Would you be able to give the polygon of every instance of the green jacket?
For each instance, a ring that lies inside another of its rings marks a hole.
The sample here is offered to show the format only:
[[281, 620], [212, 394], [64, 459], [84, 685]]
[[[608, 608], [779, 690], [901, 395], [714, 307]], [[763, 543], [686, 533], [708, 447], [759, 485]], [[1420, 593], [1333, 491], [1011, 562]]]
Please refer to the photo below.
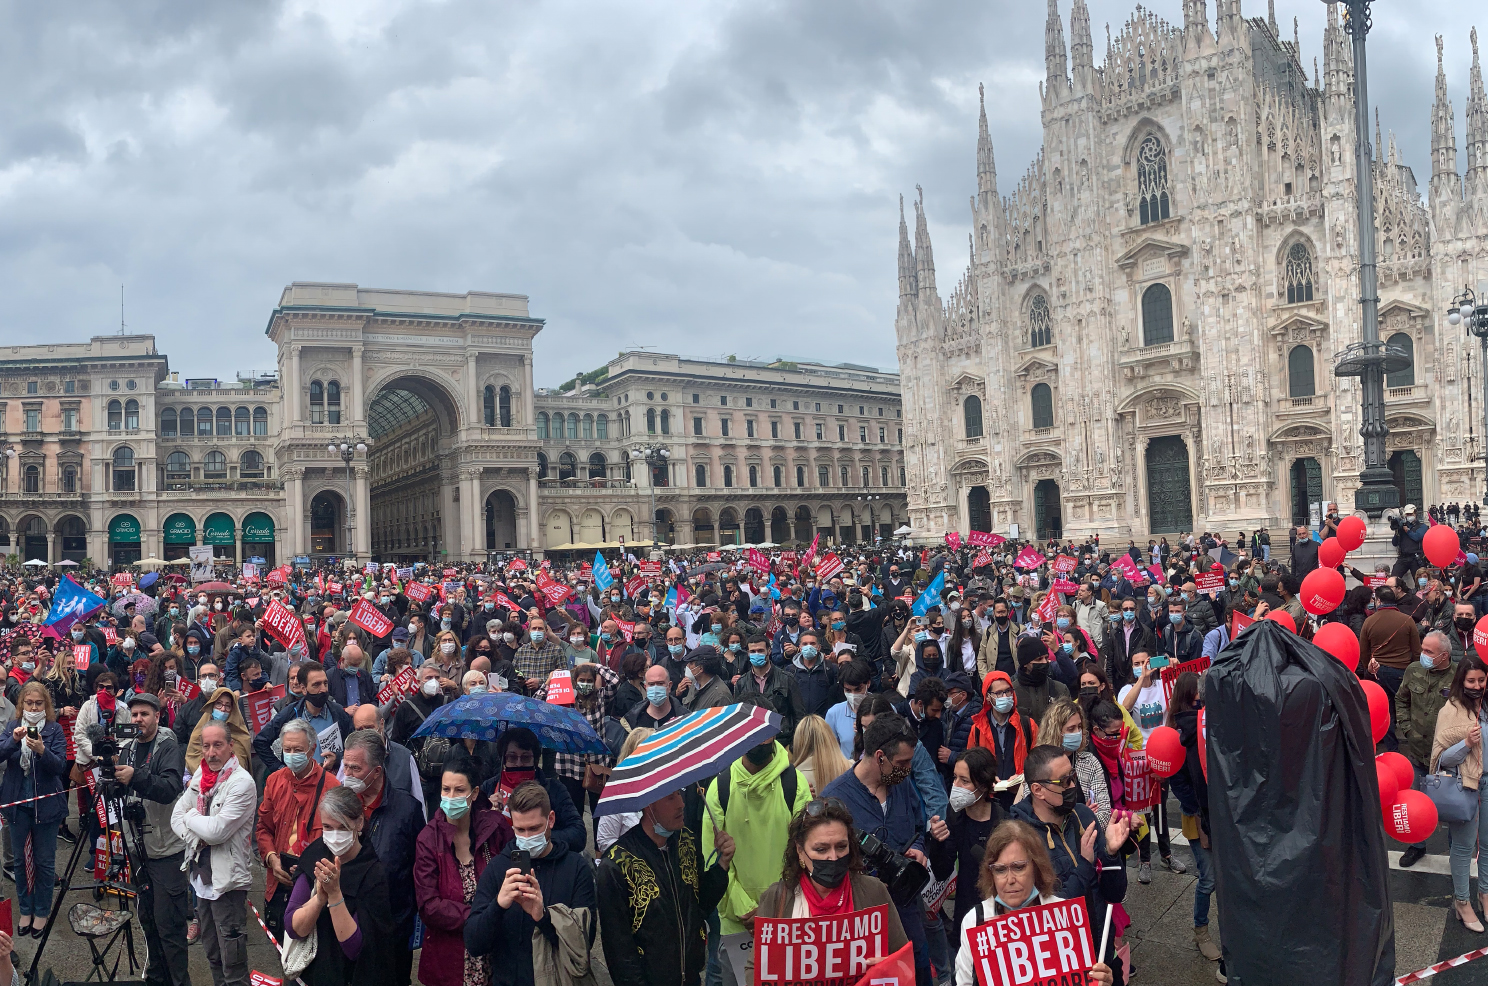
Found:
[[1428, 766], [1436, 728], [1437, 715], [1445, 703], [1456, 669], [1452, 663], [1440, 670], [1430, 670], [1417, 659], [1405, 670], [1403, 680], [1395, 696], [1395, 723], [1397, 736], [1404, 745], [1403, 751], [1415, 765], [1423, 769]]
[[740, 759], [731, 764], [729, 800], [726, 816], [720, 802], [716, 779], [707, 788], [702, 845], [704, 860], [712, 856], [714, 849], [713, 825], [734, 837], [736, 850], [728, 875], [727, 891], [717, 906], [723, 935], [751, 929], [740, 919], [756, 909], [761, 893], [781, 879], [789, 820], [811, 800], [809, 785], [798, 775], [793, 806], [785, 805], [781, 774], [795, 770], [785, 749], [772, 741], [774, 754], [768, 765], [751, 775]]

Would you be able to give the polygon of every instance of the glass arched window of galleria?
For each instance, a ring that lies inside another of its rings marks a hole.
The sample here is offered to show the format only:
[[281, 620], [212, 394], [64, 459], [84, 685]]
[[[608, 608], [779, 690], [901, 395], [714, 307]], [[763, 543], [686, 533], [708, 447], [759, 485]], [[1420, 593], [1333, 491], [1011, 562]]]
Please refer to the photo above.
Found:
[[1050, 345], [1052, 341], [1052, 318], [1048, 302], [1044, 295], [1035, 295], [1030, 305], [1029, 315], [1030, 335], [1030, 347], [1037, 348]]
[[1304, 243], [1295, 243], [1288, 251], [1284, 267], [1284, 276], [1288, 305], [1312, 301], [1314, 276], [1312, 256]]
[[1137, 167], [1140, 224], [1144, 225], [1168, 219], [1170, 215], [1169, 187], [1165, 148], [1156, 134], [1149, 134], [1142, 142], [1138, 150]]

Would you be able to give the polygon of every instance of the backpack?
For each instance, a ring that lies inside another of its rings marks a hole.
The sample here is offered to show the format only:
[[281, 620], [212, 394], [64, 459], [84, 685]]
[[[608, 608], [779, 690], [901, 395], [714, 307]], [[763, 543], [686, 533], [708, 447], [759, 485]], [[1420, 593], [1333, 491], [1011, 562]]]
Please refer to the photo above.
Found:
[[[415, 753], [415, 762], [421, 778], [431, 781], [439, 781], [442, 777], [445, 763], [448, 757], [452, 744], [448, 738], [430, 735], [424, 738], [422, 744]], [[419, 716], [421, 725], [427, 716], [416, 706], [412, 706]]]
[[[781, 789], [788, 814], [794, 814], [794, 802], [798, 791], [799, 775], [795, 767], [791, 767], [781, 775]], [[718, 797], [721, 810], [726, 816], [729, 800], [731, 767], [717, 776], [716, 783]]]

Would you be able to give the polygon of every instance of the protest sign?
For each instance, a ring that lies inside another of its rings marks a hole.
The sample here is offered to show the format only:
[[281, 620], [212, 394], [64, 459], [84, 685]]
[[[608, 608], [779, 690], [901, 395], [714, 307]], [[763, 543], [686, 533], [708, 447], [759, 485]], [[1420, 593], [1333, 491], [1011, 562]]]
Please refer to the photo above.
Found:
[[504, 609], [510, 613], [514, 613], [519, 611], [519, 607], [504, 593], [498, 590], [494, 595], [494, 599], [498, 607]]
[[1046, 594], [1035, 613], [1042, 623], [1052, 623], [1055, 618], [1059, 604], [1058, 596], [1053, 592]]
[[128, 587], [133, 585], [133, 576], [129, 573], [118, 573], [111, 577], [111, 583], [117, 587]]
[[1232, 620], [1230, 634], [1232, 640], [1243, 630], [1255, 622], [1253, 618], [1246, 616], [1237, 610], [1232, 613]]
[[1376, 588], [1388, 584], [1388, 576], [1366, 576], [1364, 580], [1364, 586], [1371, 588]]
[[118, 642], [118, 636], [115, 628], [106, 626], [100, 626], [99, 628], [107, 644], [114, 647]]
[[1054, 593], [1073, 594], [1077, 592], [1079, 588], [1077, 583], [1064, 579], [1058, 579], [1053, 582], [1051, 588]]
[[637, 597], [641, 591], [645, 589], [646, 585], [646, 580], [642, 575], [637, 575], [632, 577], [624, 583], [624, 591], [627, 596], [633, 598]]
[[430, 586], [421, 582], [409, 582], [404, 589], [404, 593], [411, 601], [422, 603], [426, 601], [433, 595], [434, 591]]
[[178, 678], [176, 685], [177, 690], [185, 701], [190, 701], [201, 694], [201, 689], [196, 683], [182, 678]]
[[268, 572], [266, 576], [266, 582], [272, 585], [287, 585], [290, 572], [289, 566], [282, 566]]
[[661, 573], [661, 561], [643, 561], [640, 565], [641, 574], [647, 576], [659, 576]]
[[1061, 554], [1055, 558], [1052, 564], [1052, 570], [1057, 574], [1066, 574], [1074, 571], [1077, 566], [1077, 562], [1075, 558]]
[[334, 596], [342, 595], [344, 587], [342, 583], [338, 581], [329, 581], [326, 585], [327, 592]]
[[247, 706], [249, 727], [255, 735], [269, 722], [273, 715], [273, 704], [285, 695], [285, 686], [281, 684], [255, 692], [249, 692], [243, 696]]
[[816, 574], [819, 579], [824, 580], [829, 579], [842, 571], [845, 565], [834, 553], [829, 552], [816, 564]]
[[1039, 551], [1030, 545], [1024, 548], [1014, 560], [1014, 566], [1030, 569], [1035, 568], [1042, 564], [1045, 558]]
[[1225, 577], [1223, 573], [1209, 572], [1201, 572], [1195, 576], [1195, 583], [1200, 592], [1207, 593], [1217, 593], [1225, 588]]
[[717, 562], [721, 560], [721, 553], [714, 551], [706, 554], [707, 561], [712, 562]]
[[969, 544], [986, 547], [996, 547], [1006, 541], [1006, 537], [988, 532], [971, 531], [966, 539]]
[[193, 584], [212, 581], [214, 577], [213, 570], [213, 556], [214, 548], [210, 545], [192, 546], [187, 549], [190, 560], [190, 580]]
[[974, 570], [994, 563], [992, 557], [985, 549], [981, 550], [973, 561], [971, 566]]
[[395, 700], [401, 701], [413, 684], [415, 676], [413, 666], [406, 666], [380, 689], [378, 695], [379, 705], [384, 705]]
[[627, 643], [633, 642], [633, 635], [635, 622], [628, 622], [612, 617]]
[[979, 986], [1070, 986], [1088, 981], [1085, 976], [1097, 959], [1083, 896], [1055, 903], [1031, 906], [997, 916], [966, 931], [962, 947], [971, 949], [973, 966]]
[[1166, 699], [1170, 702], [1174, 685], [1181, 674], [1190, 671], [1201, 674], [1208, 669], [1211, 663], [1211, 658], [1202, 657], [1197, 659], [1178, 664], [1171, 664], [1160, 669], [1161, 679]]
[[1135, 811], [1141, 811], [1157, 805], [1161, 799], [1161, 779], [1154, 773], [1143, 752], [1123, 750], [1120, 759], [1120, 764], [1125, 791], [1123, 800], [1125, 809]]
[[393, 623], [369, 601], [364, 599], [357, 602], [350, 612], [348, 619], [352, 622], [366, 630], [373, 638], [381, 638], [387, 636], [393, 628]]
[[575, 696], [570, 672], [566, 670], [553, 671], [548, 680], [545, 699], [549, 704], [571, 706], [575, 703]]
[[959, 532], [948, 532], [945, 536], [945, 543], [954, 551], [960, 548], [962, 539]]
[[73, 652], [76, 670], [86, 672], [91, 663], [92, 646], [88, 644], [81, 644], [73, 646]]
[[768, 576], [770, 573], [770, 563], [768, 557], [763, 551], [753, 548], [749, 548], [745, 553], [748, 565], [756, 570], [761, 574]]
[[558, 582], [552, 578], [545, 571], [540, 573], [537, 579], [537, 584], [539, 591], [551, 606], [559, 606], [572, 592], [571, 587]]
[[888, 957], [887, 904], [842, 915], [817, 918], [755, 918], [755, 986], [853, 986], [870, 966]]
[[244, 580], [258, 580], [257, 564], [245, 562], [242, 566], [242, 572]]
[[290, 609], [276, 600], [267, 607], [261, 619], [263, 630], [288, 649], [298, 644], [304, 644], [304, 632], [302, 623]]

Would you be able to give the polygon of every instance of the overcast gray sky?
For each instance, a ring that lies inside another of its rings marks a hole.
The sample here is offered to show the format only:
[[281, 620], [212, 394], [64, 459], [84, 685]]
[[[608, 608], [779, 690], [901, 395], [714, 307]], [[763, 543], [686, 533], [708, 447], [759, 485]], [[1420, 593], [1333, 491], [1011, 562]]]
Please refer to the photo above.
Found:
[[[283, 286], [292, 280], [354, 281], [368, 287], [524, 292], [547, 325], [537, 344], [538, 383], [551, 385], [639, 345], [695, 356], [801, 357], [893, 367], [897, 196], [924, 184], [943, 293], [948, 293], [966, 258], [967, 200], [975, 189], [976, 83], [985, 81], [1002, 191], [1009, 192], [1038, 149], [1045, 6], [1036, 0], [807, 0], [730, 2], [387, 0], [106, 0], [5, 4], [0, 15], [0, 345], [116, 332], [121, 282], [130, 331], [155, 332], [173, 367], [195, 376], [274, 368], [263, 328]], [[1435, 68], [1434, 33], [1442, 33], [1462, 146], [1472, 4], [1463, 0], [1377, 0], [1370, 90], [1424, 189], [1429, 174], [1429, 116]], [[1324, 8], [1317, 0], [1278, 0], [1283, 37], [1299, 14], [1305, 66], [1320, 55]], [[1134, 4], [1089, 0], [1099, 62], [1107, 21], [1116, 33]], [[1150, 0], [1159, 15], [1181, 22], [1182, 0]], [[1246, 0], [1246, 15], [1265, 16], [1264, 2]]]

